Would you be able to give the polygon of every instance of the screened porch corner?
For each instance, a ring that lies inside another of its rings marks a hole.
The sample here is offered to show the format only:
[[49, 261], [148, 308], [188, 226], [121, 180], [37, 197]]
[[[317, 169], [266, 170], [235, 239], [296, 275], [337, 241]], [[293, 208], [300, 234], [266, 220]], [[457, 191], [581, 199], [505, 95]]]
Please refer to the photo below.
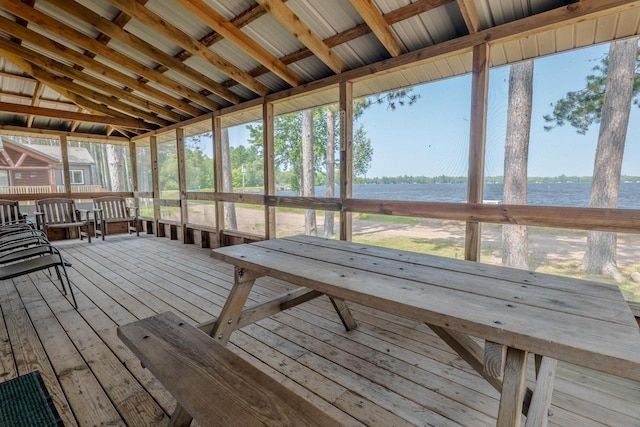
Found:
[[[116, 337], [117, 326], [170, 310], [195, 325], [218, 315], [233, 283], [233, 267], [210, 258], [208, 249], [143, 234], [140, 238], [117, 236], [88, 245], [70, 241], [59, 243], [64, 255], [74, 265], [69, 271], [79, 307], [76, 312], [45, 272], [1, 282], [0, 363], [3, 381], [35, 369], [39, 370], [66, 425], [121, 425], [136, 426], [165, 425], [175, 406], [174, 399]], [[499, 394], [424, 325], [357, 305], [350, 305], [359, 328], [346, 332], [327, 298], [322, 297], [243, 328], [232, 335], [229, 349], [347, 425], [405, 426], [412, 425], [450, 425], [483, 426], [495, 423]], [[636, 426], [640, 424], [640, 384], [561, 362], [548, 423], [555, 426]], [[248, 300], [260, 302], [292, 286], [272, 279], [260, 279]]]

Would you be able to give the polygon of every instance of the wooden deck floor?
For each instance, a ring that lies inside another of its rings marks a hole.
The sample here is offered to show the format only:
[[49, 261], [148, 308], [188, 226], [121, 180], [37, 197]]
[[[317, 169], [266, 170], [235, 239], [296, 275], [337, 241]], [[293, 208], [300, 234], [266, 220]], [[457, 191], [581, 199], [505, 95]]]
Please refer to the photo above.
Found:
[[[116, 326], [168, 310], [196, 324], [217, 315], [231, 287], [232, 268], [210, 258], [208, 250], [152, 236], [112, 236], [105, 241], [61, 243], [62, 250], [74, 267], [69, 270], [79, 307], [76, 312], [44, 272], [0, 283], [0, 382], [39, 368], [67, 426], [118, 425], [140, 426], [165, 425], [176, 402], [116, 337]], [[348, 425], [403, 426], [407, 425], [464, 426], [494, 425], [499, 395], [423, 325], [358, 306], [351, 306], [359, 326], [355, 331], [345, 332], [327, 298], [321, 298], [243, 329], [232, 336], [230, 348]], [[561, 363], [555, 390], [550, 424], [560, 426], [640, 426], [640, 384]], [[285, 290], [286, 284], [262, 278], [249, 298], [254, 303]]]

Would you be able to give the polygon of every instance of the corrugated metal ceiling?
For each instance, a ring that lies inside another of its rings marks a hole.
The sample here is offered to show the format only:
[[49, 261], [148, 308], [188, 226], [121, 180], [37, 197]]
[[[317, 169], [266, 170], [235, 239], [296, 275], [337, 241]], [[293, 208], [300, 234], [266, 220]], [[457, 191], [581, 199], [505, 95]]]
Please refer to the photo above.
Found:
[[[637, 34], [640, 21], [640, 9], [636, 8], [623, 13], [552, 30], [522, 39], [493, 45], [491, 53], [491, 65], [497, 66]], [[406, 49], [412, 51], [467, 35], [468, 31], [457, 3], [451, 2], [393, 24], [392, 28]], [[467, 51], [449, 57], [427, 60], [408, 68], [360, 79], [354, 86], [354, 95], [360, 96], [466, 73], [471, 71], [471, 53]], [[320, 2], [308, 0], [288, 0], [286, 4], [314, 34], [325, 40], [352, 29], [364, 22], [350, 2], [343, 0], [327, 0]], [[488, 28], [510, 22], [572, 3], [577, 0], [475, 0], [482, 28]], [[304, 45], [268, 13], [240, 29], [278, 59], [303, 49]], [[334, 46], [333, 50], [351, 69], [389, 58], [389, 54], [372, 32]], [[149, 0], [145, 7], [198, 41], [213, 32], [203, 21], [170, 0]], [[256, 98], [255, 92], [242, 85], [231, 82], [226, 74], [199, 57], [192, 56], [183, 63], [216, 82], [223, 83], [234, 93], [245, 99]], [[333, 87], [302, 96], [278, 102], [275, 108], [278, 114], [298, 109], [337, 101], [337, 89]], [[247, 73], [259, 69], [260, 63], [226, 39], [215, 43], [208, 48]], [[172, 55], [182, 52], [183, 48], [133, 18], [123, 28], [150, 43], [163, 52]], [[334, 74], [317, 56], [312, 55], [287, 65], [307, 83]], [[88, 23], [72, 17], [43, 0], [35, 0], [35, 8], [93, 38], [97, 38], [100, 33]], [[206, 0], [208, 4], [228, 19], [234, 19], [256, 6], [254, 0]], [[33, 96], [35, 83], [0, 75], [0, 93]], [[107, 46], [152, 69], [160, 66], [157, 62], [119, 41], [111, 40]], [[166, 71], [165, 76], [183, 87], [203, 93], [223, 106], [231, 104], [217, 95], [211, 95], [198, 84], [173, 71]], [[77, 0], [81, 4], [112, 21], [119, 13], [118, 9], [105, 0]], [[383, 14], [391, 14], [404, 7], [414, 5], [420, 0], [373, 0]], [[224, 118], [223, 122], [233, 125], [261, 118], [261, 109], [255, 107]], [[256, 74], [258, 80], [274, 92], [291, 87], [282, 79], [271, 72]], [[35, 23], [29, 23], [28, 28], [83, 54], [83, 49]], [[134, 78], [141, 78], [134, 72], [126, 69], [126, 65], [97, 56], [95, 60]], [[59, 53], [50, 52], [43, 47], [25, 43], [29, 48], [68, 65], [74, 64]], [[12, 74], [22, 74], [23, 70], [8, 61], [0, 59], [0, 71]], [[57, 129], [69, 128], [69, 122], [38, 119], [35, 123]], [[43, 100], [64, 101], [62, 96], [47, 87], [42, 95]], [[0, 114], [0, 122], [20, 124], [25, 121], [12, 114]], [[83, 71], [120, 88], [127, 86], [90, 70]], [[157, 83], [149, 82], [148, 85], [178, 99], [183, 97]], [[134, 91], [135, 95], [148, 101], [163, 104], [149, 94]], [[103, 130], [105, 126], [87, 126], [87, 132]], [[0, 15], [15, 20], [12, 14], [0, 9]], [[28, 103], [14, 98], [11, 102]], [[7, 37], [0, 28], [0, 37]], [[55, 108], [66, 108], [58, 104]]]

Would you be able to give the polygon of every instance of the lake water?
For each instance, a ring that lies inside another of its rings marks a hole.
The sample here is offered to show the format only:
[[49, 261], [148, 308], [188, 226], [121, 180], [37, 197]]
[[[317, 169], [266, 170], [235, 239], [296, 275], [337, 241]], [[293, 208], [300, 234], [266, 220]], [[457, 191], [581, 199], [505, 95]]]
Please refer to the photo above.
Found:
[[[467, 193], [467, 184], [369, 184], [367, 185], [353, 185], [353, 197], [364, 199], [393, 200], [447, 202], [457, 203], [466, 201]], [[588, 207], [591, 188], [591, 183], [528, 183], [528, 205], [584, 207]], [[618, 207], [625, 209], [640, 209], [640, 182], [626, 182], [620, 184]], [[485, 202], [502, 203], [503, 184], [486, 184], [484, 192]], [[325, 186], [316, 186], [316, 197], [323, 197], [325, 193]], [[277, 191], [276, 195], [289, 196], [295, 196], [294, 191]], [[338, 188], [335, 194], [339, 194]]]

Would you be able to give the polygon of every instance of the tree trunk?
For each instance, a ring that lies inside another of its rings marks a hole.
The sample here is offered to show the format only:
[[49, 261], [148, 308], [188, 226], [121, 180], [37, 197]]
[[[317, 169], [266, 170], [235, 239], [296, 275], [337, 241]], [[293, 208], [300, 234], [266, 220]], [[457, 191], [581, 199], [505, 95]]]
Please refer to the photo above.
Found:
[[[509, 95], [507, 119], [507, 129], [505, 145], [503, 204], [527, 204], [527, 170], [532, 108], [533, 78], [533, 60], [523, 62], [511, 65], [509, 83]], [[503, 247], [502, 261], [505, 266], [523, 269], [528, 269], [528, 231], [526, 226], [514, 225], [503, 225], [502, 230], [502, 241]]]
[[91, 184], [94, 185], [101, 185], [98, 176], [97, 160], [96, 145], [95, 143], [91, 143], [90, 145], [89, 143], [91, 157], [93, 158], [94, 162], [90, 167], [91, 180]]
[[[590, 202], [590, 207], [605, 208], [617, 208], [622, 162], [629, 120], [637, 56], [638, 38], [610, 43], [608, 74], [602, 109], [601, 121], [595, 160]], [[584, 271], [589, 274], [601, 274], [618, 280], [622, 279], [616, 264], [616, 252], [617, 234], [609, 232], [588, 232], [587, 247], [583, 262]]]
[[[301, 188], [303, 197], [315, 197], [314, 163], [313, 138], [313, 109], [307, 109], [302, 112], [302, 186]], [[317, 235], [316, 215], [315, 210], [309, 209], [305, 209], [305, 234], [310, 235]]]
[[111, 191], [118, 192], [125, 192], [124, 177], [124, 149], [122, 146], [118, 146], [111, 144], [106, 145], [108, 166], [109, 173], [111, 184]]
[[[334, 186], [335, 188], [335, 120], [336, 116], [335, 111], [331, 106], [327, 110], [327, 127], [326, 150], [326, 187], [325, 196], [332, 199], [335, 195]], [[329, 238], [334, 234], [334, 220], [335, 212], [328, 210], [325, 211], [324, 226], [324, 237]]]
[[[222, 137], [220, 142], [221, 146], [222, 157], [221, 161], [222, 167], [222, 191], [229, 193], [233, 192], [233, 182], [231, 166], [228, 128], [222, 128], [221, 133]], [[224, 228], [232, 230], [237, 230], [237, 222], [235, 209], [235, 205], [230, 202], [224, 202]]]
[[100, 150], [100, 168], [103, 181], [103, 187], [109, 189], [111, 192], [111, 185], [107, 160], [107, 156], [106, 152], [107, 150], [105, 144], [100, 144], [101, 149]]

